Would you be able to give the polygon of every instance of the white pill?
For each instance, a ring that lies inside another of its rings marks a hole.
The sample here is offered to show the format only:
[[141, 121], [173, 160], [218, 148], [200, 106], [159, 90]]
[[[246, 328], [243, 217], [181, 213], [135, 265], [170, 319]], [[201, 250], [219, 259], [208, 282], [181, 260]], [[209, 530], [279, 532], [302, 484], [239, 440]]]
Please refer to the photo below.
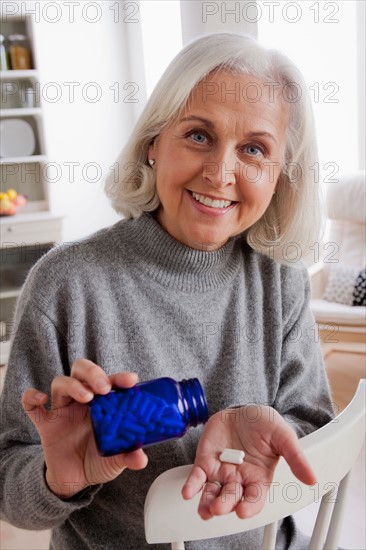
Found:
[[231, 449], [225, 448], [222, 452], [219, 457], [221, 462], [226, 462], [236, 464], [242, 464], [244, 460], [245, 455], [244, 451], [240, 450]]

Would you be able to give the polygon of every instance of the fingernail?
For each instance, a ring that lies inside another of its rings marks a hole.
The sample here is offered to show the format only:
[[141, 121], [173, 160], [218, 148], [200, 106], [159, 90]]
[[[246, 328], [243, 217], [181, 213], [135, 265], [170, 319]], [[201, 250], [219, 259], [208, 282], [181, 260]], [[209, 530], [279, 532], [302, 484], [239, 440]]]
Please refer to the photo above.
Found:
[[95, 384], [98, 391], [109, 391], [111, 387], [110, 384], [111, 383], [106, 382], [106, 380], [101, 378], [97, 380]]
[[41, 400], [42, 399], [43, 399], [45, 394], [41, 393], [42, 392], [38, 392], [34, 395], [34, 399], [37, 401]]
[[95, 396], [94, 395], [91, 391], [84, 389], [80, 391], [79, 394], [83, 399], [91, 399]]

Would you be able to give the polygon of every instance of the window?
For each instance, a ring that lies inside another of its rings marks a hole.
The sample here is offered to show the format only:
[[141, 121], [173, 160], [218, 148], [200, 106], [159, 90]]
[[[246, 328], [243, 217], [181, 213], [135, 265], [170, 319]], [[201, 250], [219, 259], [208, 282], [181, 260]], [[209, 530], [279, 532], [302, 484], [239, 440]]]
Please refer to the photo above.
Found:
[[304, 75], [311, 95], [316, 123], [319, 152], [320, 180], [326, 182], [337, 179], [340, 173], [357, 171], [361, 163], [359, 156], [359, 120], [362, 115], [359, 110], [358, 84], [359, 73], [358, 69], [357, 44], [357, 2], [353, 0], [345, 2], [316, 2], [312, 1], [290, 2], [271, 2], [258, 0], [258, 40], [266, 46], [280, 49], [296, 63]]

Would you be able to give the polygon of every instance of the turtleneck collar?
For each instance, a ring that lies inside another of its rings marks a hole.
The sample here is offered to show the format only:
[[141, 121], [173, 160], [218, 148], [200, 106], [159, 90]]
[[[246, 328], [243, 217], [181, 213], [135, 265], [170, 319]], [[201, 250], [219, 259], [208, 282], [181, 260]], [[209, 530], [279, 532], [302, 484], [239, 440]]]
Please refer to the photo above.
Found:
[[204, 292], [227, 285], [233, 278], [240, 266], [242, 256], [243, 236], [238, 236], [230, 238], [225, 245], [215, 251], [206, 251], [193, 249], [181, 243], [175, 239], [163, 228], [152, 214], [146, 213], [139, 218], [121, 221], [119, 225], [125, 234], [131, 256], [137, 260], [141, 269], [164, 286], [186, 292]]

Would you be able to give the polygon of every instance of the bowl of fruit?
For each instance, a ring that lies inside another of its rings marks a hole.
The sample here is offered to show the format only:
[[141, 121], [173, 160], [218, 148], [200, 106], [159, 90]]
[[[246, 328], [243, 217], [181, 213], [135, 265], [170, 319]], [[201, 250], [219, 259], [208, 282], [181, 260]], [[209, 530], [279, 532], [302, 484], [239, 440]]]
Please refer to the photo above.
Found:
[[17, 191], [13, 189], [9, 189], [5, 192], [0, 192], [0, 216], [11, 216], [16, 214], [18, 208], [23, 206], [27, 203], [27, 199], [24, 195], [17, 193]]

